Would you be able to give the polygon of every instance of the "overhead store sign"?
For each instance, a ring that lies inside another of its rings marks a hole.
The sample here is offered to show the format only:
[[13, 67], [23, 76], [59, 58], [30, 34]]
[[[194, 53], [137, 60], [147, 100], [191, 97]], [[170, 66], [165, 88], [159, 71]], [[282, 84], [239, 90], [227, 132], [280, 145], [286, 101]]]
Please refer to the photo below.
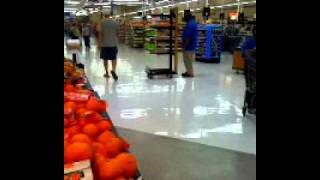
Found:
[[232, 20], [237, 20], [238, 13], [236, 12], [230, 12], [229, 14], [229, 18]]

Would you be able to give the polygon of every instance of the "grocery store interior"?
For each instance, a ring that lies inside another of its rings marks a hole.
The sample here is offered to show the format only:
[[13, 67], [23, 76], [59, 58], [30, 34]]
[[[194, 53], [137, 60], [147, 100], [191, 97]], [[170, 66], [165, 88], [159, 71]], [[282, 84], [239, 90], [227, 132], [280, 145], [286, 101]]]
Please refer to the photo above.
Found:
[[[66, 107], [73, 107], [70, 102], [77, 104], [79, 100], [73, 100], [70, 92], [88, 95], [98, 102], [103, 101], [107, 112], [96, 110], [112, 123], [114, 134], [124, 139], [131, 147], [118, 153], [129, 152], [138, 164], [134, 177], [128, 176], [126, 163], [117, 166], [109, 162], [119, 160], [121, 155], [106, 156], [102, 166], [97, 157], [96, 148], [90, 160], [94, 178], [110, 175], [111, 179], [182, 180], [213, 180], [256, 180], [256, 113], [255, 72], [253, 77], [251, 60], [255, 58], [256, 46], [252, 55], [243, 51], [248, 39], [252, 39], [256, 25], [256, 1], [248, 0], [193, 0], [189, 1], [177, 0], [64, 0], [64, 23], [65, 95], [65, 164], [85, 159], [66, 160], [66, 154], [70, 152], [77, 138], [66, 136], [72, 128], [71, 111], [67, 111]], [[105, 77], [104, 61], [101, 57], [101, 48], [99, 44], [99, 31], [105, 18], [106, 11], [110, 15], [108, 19], [120, 25], [117, 35], [117, 79], [112, 76]], [[183, 34], [187, 25], [183, 16], [189, 12], [197, 23], [197, 45], [193, 63], [194, 77], [181, 76], [186, 70], [184, 60]], [[70, 37], [70, 31], [74, 30], [73, 24], [79, 29], [79, 38]], [[81, 133], [90, 133], [88, 123], [81, 128]], [[92, 95], [86, 91], [77, 89], [80, 84], [86, 84], [82, 88], [94, 93]], [[71, 170], [65, 167], [65, 178], [69, 177]], [[86, 107], [87, 113], [95, 111], [89, 108], [89, 99]], [[108, 150], [111, 142], [106, 142], [106, 152], [110, 154]], [[89, 48], [84, 36], [88, 36]], [[77, 123], [81, 126], [81, 120], [76, 119]], [[101, 144], [98, 134], [96, 140]], [[164, 70], [158, 73], [157, 69]], [[90, 136], [91, 140], [96, 139]]]

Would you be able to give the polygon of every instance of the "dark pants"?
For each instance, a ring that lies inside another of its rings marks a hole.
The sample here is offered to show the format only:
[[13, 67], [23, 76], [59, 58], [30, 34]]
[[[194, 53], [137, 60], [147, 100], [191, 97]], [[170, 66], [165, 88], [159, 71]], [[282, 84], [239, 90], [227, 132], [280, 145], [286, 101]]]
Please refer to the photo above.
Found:
[[90, 48], [90, 36], [84, 36], [84, 39], [85, 47]]

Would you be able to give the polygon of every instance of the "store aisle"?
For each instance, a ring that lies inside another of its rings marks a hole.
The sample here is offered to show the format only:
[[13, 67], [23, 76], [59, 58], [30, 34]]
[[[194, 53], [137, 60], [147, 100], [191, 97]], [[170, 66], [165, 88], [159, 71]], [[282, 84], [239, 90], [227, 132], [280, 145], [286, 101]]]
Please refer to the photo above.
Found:
[[[140, 49], [133, 49], [121, 44], [119, 48], [119, 81], [115, 83], [113, 79], [106, 80], [103, 76], [104, 69], [98, 53], [93, 47], [90, 52], [83, 51], [80, 56], [80, 60], [85, 64], [88, 77], [93, 87], [103, 99], [105, 99], [111, 104], [109, 113], [113, 121], [116, 126], [152, 134], [171, 137], [212, 146], [219, 147], [254, 154], [256, 153], [256, 126], [254, 120], [243, 118], [241, 112], [245, 86], [243, 76], [235, 73], [231, 70], [232, 59], [231, 55], [227, 54], [223, 55], [221, 64], [208, 64], [196, 62], [195, 67], [196, 77], [191, 79], [184, 79], [179, 76], [177, 78], [169, 79], [164, 78], [151, 80], [147, 79], [144, 71], [146, 65], [153, 67], [166, 67], [168, 63], [168, 57], [164, 55], [159, 56], [153, 55]], [[183, 65], [180, 59], [179, 68], [179, 73], [183, 72]], [[67, 57], [72, 57], [65, 51]]]

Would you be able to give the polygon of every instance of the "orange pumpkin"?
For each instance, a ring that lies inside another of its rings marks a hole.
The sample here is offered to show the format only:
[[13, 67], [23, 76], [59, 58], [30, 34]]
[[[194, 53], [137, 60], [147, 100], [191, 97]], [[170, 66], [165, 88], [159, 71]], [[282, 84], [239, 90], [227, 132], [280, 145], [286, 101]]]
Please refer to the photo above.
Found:
[[106, 157], [107, 153], [105, 146], [103, 144], [96, 142], [95, 141], [92, 145], [94, 153], [97, 155], [98, 154], [103, 155], [101, 156]]
[[106, 147], [108, 157], [111, 157], [112, 158], [116, 156], [124, 150], [123, 143], [119, 138], [113, 137], [115, 138], [111, 138], [110, 140], [105, 143], [105, 149]]
[[80, 108], [76, 110], [76, 117], [79, 119], [83, 119], [87, 117], [85, 116], [87, 116], [93, 113], [94, 112], [85, 108]]
[[126, 178], [134, 178], [136, 176], [138, 169], [137, 165], [137, 161], [135, 157], [132, 155], [128, 153], [120, 153], [116, 158], [121, 164], [123, 168], [123, 173]]
[[97, 141], [103, 144], [104, 144], [108, 141], [109, 141], [116, 136], [111, 132], [109, 131], [105, 131], [99, 135], [97, 139]]
[[75, 126], [71, 126], [68, 130], [68, 132], [67, 132], [70, 137], [74, 136], [76, 134], [80, 133], [81, 129], [81, 127], [77, 125], [73, 125]]
[[98, 127], [94, 124], [92, 123], [85, 125], [82, 130], [82, 132], [86, 134], [91, 137], [94, 137], [98, 135], [99, 131]]
[[114, 159], [113, 159], [109, 161], [106, 161], [100, 164], [99, 170], [100, 178], [101, 180], [105, 180], [114, 179], [122, 175], [123, 171], [123, 169], [120, 162]]
[[100, 121], [97, 126], [98, 126], [99, 131], [102, 132], [107, 131], [111, 131], [112, 130], [112, 126], [111, 121], [103, 120], [104, 121]]
[[67, 92], [73, 92], [75, 89], [73, 85], [69, 84], [65, 84], [64, 87], [64, 91]]
[[69, 120], [66, 118], [64, 118], [64, 127], [68, 127], [69, 125]]
[[86, 107], [87, 109], [101, 113], [106, 112], [107, 105], [105, 101], [96, 99], [97, 98], [90, 98], [87, 102]]
[[106, 160], [105, 156], [99, 153], [95, 153], [95, 161], [96, 165], [100, 166], [100, 165], [106, 161]]
[[72, 137], [70, 141], [72, 143], [78, 142], [87, 143], [89, 145], [93, 144], [92, 143], [92, 142], [89, 136], [83, 133], [78, 133], [80, 134], [76, 134], [73, 136]]
[[93, 112], [91, 113], [86, 116], [86, 120], [87, 120], [94, 123], [98, 123], [103, 120], [103, 119], [102, 115], [96, 112]]
[[65, 163], [71, 163], [84, 160], [92, 159], [93, 155], [93, 152], [91, 147], [86, 143], [79, 142], [75, 142], [75, 143], [70, 144], [66, 149], [64, 153], [64, 159]]

